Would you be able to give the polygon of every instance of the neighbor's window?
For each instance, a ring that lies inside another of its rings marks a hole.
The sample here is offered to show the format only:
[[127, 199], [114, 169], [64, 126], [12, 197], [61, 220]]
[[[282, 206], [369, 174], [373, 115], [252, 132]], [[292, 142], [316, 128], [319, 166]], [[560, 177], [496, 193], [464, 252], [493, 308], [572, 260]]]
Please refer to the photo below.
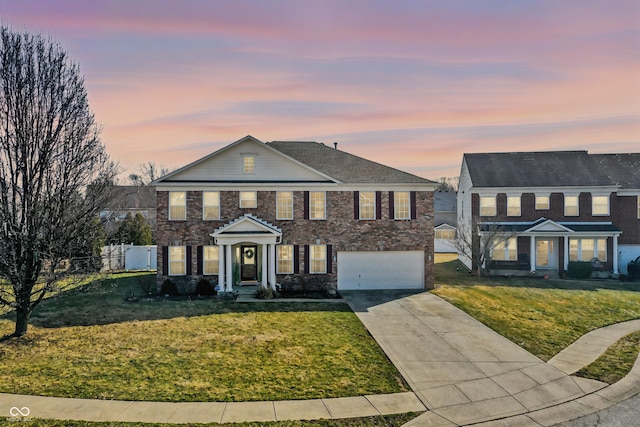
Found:
[[277, 192], [277, 197], [276, 204], [277, 202], [276, 211], [276, 218], [280, 220], [289, 220], [293, 219], [293, 192]]
[[293, 263], [293, 245], [277, 245], [277, 272], [280, 274], [290, 274], [294, 272]]
[[410, 196], [409, 192], [394, 192], [394, 219], [410, 219]]
[[186, 220], [186, 192], [169, 192], [169, 220]]
[[609, 211], [609, 196], [592, 196], [592, 215], [597, 216], [608, 216], [610, 212]]
[[172, 246], [168, 248], [169, 256], [169, 275], [186, 275], [186, 246]]
[[310, 245], [310, 270], [309, 268], [310, 273], [326, 273], [326, 246], [322, 245]]
[[215, 275], [219, 274], [219, 246], [203, 246], [203, 275]]
[[520, 216], [521, 214], [521, 197], [519, 196], [507, 196], [507, 216]]
[[203, 192], [203, 220], [215, 220], [220, 219], [220, 213], [219, 192]]
[[590, 261], [594, 258], [598, 258], [600, 261], [607, 262], [607, 239], [569, 239], [569, 261]]
[[435, 237], [436, 239], [449, 240], [455, 240], [455, 229], [452, 229], [444, 228], [442, 229], [436, 229], [435, 232]]
[[639, 220], [640, 218], [640, 195], [638, 196], [637, 197], [637, 206], [638, 214], [637, 216]]
[[309, 192], [309, 219], [326, 219], [326, 207], [325, 192], [319, 192]]
[[495, 260], [513, 261], [517, 260], [517, 237], [511, 237], [506, 240], [499, 242], [494, 248], [492, 252], [492, 259]]
[[375, 207], [375, 192], [365, 191], [361, 191], [359, 194], [359, 218], [365, 220], [370, 220], [375, 219], [376, 208]]
[[564, 198], [564, 216], [579, 216], [579, 197], [575, 196], [565, 195]]
[[244, 192], [240, 192], [240, 208], [256, 208], [257, 206], [257, 192], [255, 191], [242, 191]]
[[535, 198], [535, 209], [538, 210], [548, 210], [550, 207], [550, 197], [547, 195], [536, 195]]
[[496, 196], [480, 196], [480, 216], [494, 216], [497, 214], [496, 207]]
[[255, 173], [255, 157], [251, 155], [245, 155], [241, 158], [243, 158], [243, 173], [246, 174], [251, 174]]

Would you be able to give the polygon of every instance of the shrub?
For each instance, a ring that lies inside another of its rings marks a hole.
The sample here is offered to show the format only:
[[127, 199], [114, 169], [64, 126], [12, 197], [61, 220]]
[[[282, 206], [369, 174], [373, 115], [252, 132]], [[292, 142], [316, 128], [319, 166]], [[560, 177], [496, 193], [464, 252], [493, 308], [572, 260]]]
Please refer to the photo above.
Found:
[[590, 262], [578, 261], [569, 261], [568, 266], [567, 273], [568, 277], [578, 279], [585, 279], [590, 278], [593, 271], [593, 266]]
[[175, 283], [169, 279], [165, 279], [161, 287], [161, 294], [164, 295], [176, 296], [180, 294], [179, 293], [177, 287]]
[[269, 287], [265, 288], [263, 287], [259, 287], [255, 295], [257, 299], [273, 299], [275, 295], [274, 294], [273, 290]]
[[195, 293], [199, 295], [210, 296], [214, 295], [217, 293], [214, 289], [210, 282], [207, 279], [201, 278], [197, 284], [196, 288]]

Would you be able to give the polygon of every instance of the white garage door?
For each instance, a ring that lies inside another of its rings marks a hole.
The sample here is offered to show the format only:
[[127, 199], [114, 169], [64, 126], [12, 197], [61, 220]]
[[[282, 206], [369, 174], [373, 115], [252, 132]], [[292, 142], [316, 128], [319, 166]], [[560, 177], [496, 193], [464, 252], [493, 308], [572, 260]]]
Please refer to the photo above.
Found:
[[368, 252], [348, 252], [340, 251], [338, 255], [338, 289], [343, 290], [399, 289], [424, 289], [424, 251], [390, 251]]

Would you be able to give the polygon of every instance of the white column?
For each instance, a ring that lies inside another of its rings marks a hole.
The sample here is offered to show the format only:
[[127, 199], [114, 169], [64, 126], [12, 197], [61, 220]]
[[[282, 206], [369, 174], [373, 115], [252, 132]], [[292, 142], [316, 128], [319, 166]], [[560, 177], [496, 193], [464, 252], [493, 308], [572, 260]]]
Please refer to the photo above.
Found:
[[267, 276], [268, 272], [267, 263], [267, 247], [266, 243], [261, 245], [261, 250], [262, 254], [261, 259], [262, 270], [261, 285], [264, 288], [268, 287], [267, 286]]
[[617, 274], [619, 273], [618, 266], [618, 236], [614, 234], [613, 239], [613, 274]]
[[563, 270], [567, 272], [569, 260], [569, 236], [565, 234], [564, 239], [564, 261]]
[[233, 282], [232, 254], [232, 245], [226, 245], [225, 248], [226, 249], [225, 254], [225, 260], [226, 266], [225, 270], [226, 276], [226, 292], [232, 292]]
[[276, 257], [275, 244], [269, 244], [269, 282], [274, 290], [276, 285]]
[[535, 271], [536, 261], [536, 251], [535, 236], [531, 234], [530, 239], [530, 271]]
[[224, 291], [225, 289], [225, 246], [218, 243], [218, 251], [219, 263], [218, 270], [219, 268], [218, 277], [218, 283], [220, 291]]

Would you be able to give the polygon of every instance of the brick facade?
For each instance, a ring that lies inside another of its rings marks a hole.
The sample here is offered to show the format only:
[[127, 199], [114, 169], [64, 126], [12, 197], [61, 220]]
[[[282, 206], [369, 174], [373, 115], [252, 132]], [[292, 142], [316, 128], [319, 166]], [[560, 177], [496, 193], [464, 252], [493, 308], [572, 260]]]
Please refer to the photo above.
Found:
[[[202, 220], [202, 191], [187, 191], [187, 208], [186, 221], [168, 220], [168, 207], [169, 191], [157, 191], [157, 243], [159, 247], [175, 245], [186, 246], [191, 249], [191, 271], [195, 273], [198, 269], [197, 246], [215, 244], [210, 234], [216, 229], [245, 214], [251, 214], [282, 229], [282, 244], [298, 245], [300, 249], [299, 272], [304, 271], [304, 246], [316, 244], [331, 245], [333, 261], [327, 275], [328, 285], [336, 287], [339, 251], [425, 251], [425, 288], [432, 288], [434, 283], [433, 250], [434, 233], [433, 212], [433, 191], [420, 191], [415, 193], [415, 205], [416, 219], [396, 220], [392, 218], [389, 200], [391, 194], [387, 191], [380, 192], [381, 218], [374, 220], [363, 220], [355, 219], [354, 191], [326, 191], [326, 220], [304, 219], [304, 191], [293, 191], [294, 220], [276, 220], [276, 191], [257, 191], [257, 209], [239, 208], [239, 191], [220, 191], [221, 220]], [[158, 250], [158, 282], [164, 281], [162, 250]], [[197, 280], [198, 276], [193, 275], [192, 279]], [[283, 276], [278, 275], [279, 282]]]

